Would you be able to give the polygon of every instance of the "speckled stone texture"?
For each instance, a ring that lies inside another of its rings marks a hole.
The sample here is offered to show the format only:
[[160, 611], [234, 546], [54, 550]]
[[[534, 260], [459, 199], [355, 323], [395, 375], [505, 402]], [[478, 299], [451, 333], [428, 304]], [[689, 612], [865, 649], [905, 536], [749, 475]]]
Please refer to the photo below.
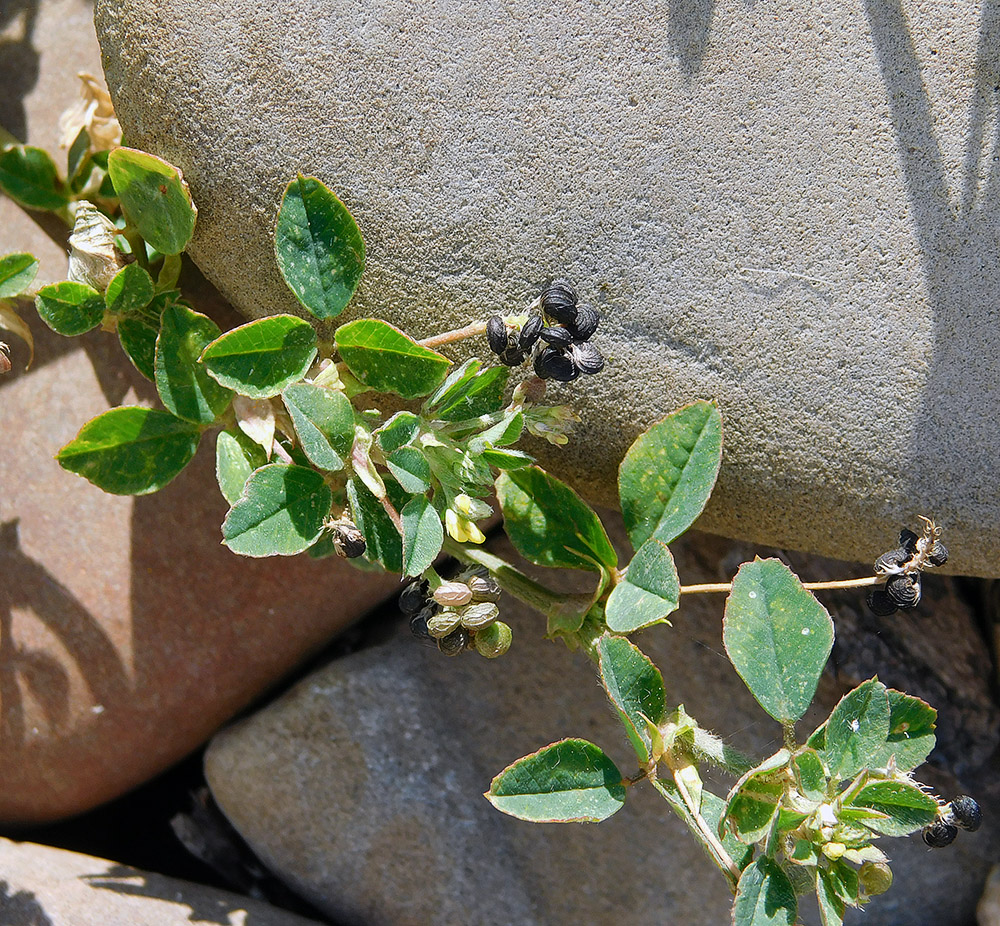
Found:
[[221, 926], [319, 926], [314, 922], [273, 907], [265, 903], [228, 892], [143, 871], [95, 857], [38, 845], [0, 839], [0, 921], [6, 926], [187, 926], [193, 922]]
[[609, 357], [607, 372], [572, 387], [587, 436], [545, 460], [594, 499], [613, 503], [613, 474], [625, 448], [644, 426], [693, 398], [716, 398], [726, 419], [726, 456], [719, 486], [701, 526], [723, 534], [853, 559], [875, 558], [918, 513], [936, 517], [947, 529], [955, 573], [1000, 576], [1000, 503], [995, 422], [1000, 415], [1000, 220], [1000, 179], [996, 87], [1000, 82], [1000, 15], [995, 4], [857, 0], [818, 3], [604, 0], [581, 4], [310, 0], [273, 4], [192, 0], [97, 0], [97, 24], [112, 95], [131, 141], [182, 166], [201, 211], [192, 253], [207, 275], [249, 316], [297, 308], [273, 268], [272, 233], [280, 192], [297, 171], [322, 177], [354, 211], [368, 243], [368, 270], [351, 314], [376, 313], [421, 336], [527, 303], [551, 275], [567, 275], [606, 315], [595, 342]]
[[[274, 703], [215, 737], [206, 755], [206, 776], [219, 806], [270, 868], [339, 923], [369, 926], [502, 926], [690, 924], [696, 926], [729, 922], [729, 898], [723, 879], [650, 787], [635, 787], [620, 813], [598, 826], [535, 826], [499, 814], [480, 795], [508, 763], [562, 737], [579, 736], [601, 745], [627, 775], [635, 772], [635, 759], [586, 658], [542, 640], [541, 618], [505, 598], [500, 607], [514, 630], [514, 647], [492, 663], [468, 653], [450, 660], [403, 633], [391, 643], [349, 656], [313, 673]], [[922, 612], [883, 622], [864, 615], [857, 590], [824, 595], [839, 628], [832, 670], [822, 677], [817, 706], [798, 725], [802, 737], [820, 723], [842, 694], [877, 670], [884, 683], [929, 698], [940, 710], [940, 749], [919, 776], [944, 794], [975, 793], [991, 820], [1000, 806], [993, 756], [997, 745], [997, 712], [988, 692], [987, 658], [977, 646], [971, 611], [955, 594], [953, 579], [928, 578]], [[728, 734], [731, 745], [764, 757], [781, 747], [780, 729], [755, 703], [721, 652], [722, 596], [686, 596], [672, 628], [658, 626], [635, 639], [664, 671], [668, 704], [682, 703], [705, 727]], [[950, 850], [931, 854], [918, 837], [881, 841], [895, 863], [896, 887], [847, 922], [853, 926], [928, 926], [927, 911], [944, 902], [951, 918], [932, 922], [969, 923], [997, 845], [997, 826], [990, 821], [976, 834], [964, 833]], [[755, 551], [694, 532], [672, 545], [684, 582], [719, 581]], [[802, 574], [819, 580], [848, 571], [841, 565], [803, 557], [793, 564]], [[941, 629], [935, 643], [915, 631], [929, 620]], [[805, 901], [801, 922], [816, 926], [815, 903]], [[729, 783], [709, 771], [710, 787], [725, 794]]]

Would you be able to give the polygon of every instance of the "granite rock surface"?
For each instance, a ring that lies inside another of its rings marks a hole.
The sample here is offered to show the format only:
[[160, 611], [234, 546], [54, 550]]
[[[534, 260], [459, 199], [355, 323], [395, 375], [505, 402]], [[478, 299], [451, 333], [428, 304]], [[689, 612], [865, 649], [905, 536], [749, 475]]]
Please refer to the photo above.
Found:
[[949, 572], [1000, 577], [1000, 499], [994, 423], [1000, 404], [1000, 194], [997, 148], [1000, 20], [993, 5], [822, 0], [814, 6], [686, 0], [659, 5], [633, 0], [547, 8], [522, 0], [503, 4], [299, 0], [274, 6], [216, 0], [97, 0], [97, 23], [111, 92], [130, 140], [182, 166], [200, 210], [192, 253], [205, 272], [246, 316], [297, 309], [273, 266], [272, 232], [281, 191], [297, 171], [322, 177], [353, 210], [368, 241], [368, 270], [350, 314], [375, 313], [421, 336], [526, 305], [552, 275], [568, 275], [605, 316], [595, 342], [609, 358], [606, 372], [572, 388], [587, 437], [545, 461], [594, 499], [613, 504], [613, 476], [624, 449], [644, 426], [695, 397], [716, 399], [726, 420], [726, 462], [702, 527], [725, 535], [857, 560], [875, 558], [920, 513], [944, 524], [954, 553]]

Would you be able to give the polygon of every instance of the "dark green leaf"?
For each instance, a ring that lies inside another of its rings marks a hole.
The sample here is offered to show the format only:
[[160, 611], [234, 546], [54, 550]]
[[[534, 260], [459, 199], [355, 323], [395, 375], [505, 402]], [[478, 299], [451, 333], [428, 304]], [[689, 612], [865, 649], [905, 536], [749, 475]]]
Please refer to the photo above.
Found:
[[0, 258], [0, 298], [8, 298], [22, 293], [31, 283], [37, 274], [38, 266], [38, 261], [33, 255], [26, 253], [13, 253]]
[[828, 777], [822, 761], [818, 753], [810, 748], [804, 748], [795, 756], [794, 765], [799, 789], [804, 796], [811, 800], [822, 800], [827, 797], [827, 787]]
[[605, 619], [610, 629], [619, 633], [628, 633], [665, 621], [667, 616], [679, 607], [679, 580], [673, 558], [666, 544], [654, 537], [642, 545], [629, 564], [626, 577], [615, 586], [607, 602]]
[[444, 397], [435, 413], [436, 418], [447, 421], [460, 421], [494, 413], [504, 406], [503, 399], [510, 371], [508, 366], [496, 366], [477, 373], [452, 394]]
[[937, 712], [924, 701], [892, 689], [887, 690], [890, 710], [889, 731], [886, 744], [872, 757], [871, 767], [886, 768], [891, 755], [895, 757], [897, 769], [904, 772], [911, 771], [923, 763], [934, 747]]
[[788, 877], [774, 861], [762, 855], [744, 870], [741, 876], [733, 909], [733, 926], [793, 926], [797, 913], [797, 901], [793, 887]]
[[126, 495], [140, 495], [158, 491], [178, 474], [191, 459], [196, 451], [200, 436], [198, 428], [165, 412], [137, 407], [123, 407], [109, 410], [83, 426], [76, 438], [58, 452], [56, 459], [63, 468], [83, 476], [96, 486], [111, 494]]
[[353, 407], [343, 393], [306, 383], [295, 383], [286, 387], [282, 394], [283, 401], [290, 414], [303, 451], [314, 466], [329, 471], [340, 471], [350, 457], [355, 435], [355, 420]]
[[857, 871], [842, 860], [838, 860], [831, 863], [829, 868], [824, 871], [827, 884], [835, 897], [839, 899], [845, 904], [857, 906], [859, 887], [859, 881]]
[[117, 331], [121, 345], [125, 353], [139, 372], [152, 382], [155, 377], [155, 353], [158, 328], [143, 319], [123, 318], [118, 320]]
[[472, 439], [470, 443], [470, 448], [477, 452], [488, 446], [494, 448], [506, 446], [516, 443], [519, 439], [522, 433], [524, 425], [524, 415], [520, 410], [507, 412], [501, 420]]
[[391, 473], [406, 491], [414, 494], [426, 492], [430, 487], [431, 473], [430, 466], [424, 454], [415, 447], [403, 447], [386, 457], [386, 463]]
[[831, 874], [819, 868], [816, 873], [816, 891], [822, 926], [842, 926], [843, 918], [846, 911], [846, 905], [838, 895], [832, 883], [833, 878]]
[[863, 769], [871, 766], [882, 751], [889, 732], [889, 705], [886, 688], [874, 678], [863, 683], [843, 697], [832, 713], [826, 724], [825, 747], [822, 757], [832, 776], [842, 779], [851, 778]]
[[666, 712], [666, 697], [662, 675], [652, 662], [635, 646], [622, 637], [603, 635], [597, 645], [602, 682], [623, 723], [641, 764], [649, 762], [651, 743], [645, 720], [658, 726], [664, 721]]
[[278, 267], [288, 286], [305, 308], [319, 319], [330, 319], [340, 314], [352, 297], [360, 279], [364, 265], [365, 249], [361, 234], [351, 214], [339, 199], [318, 179], [299, 175], [285, 190], [278, 216], [275, 234], [275, 247]]
[[59, 210], [69, 203], [68, 192], [51, 157], [42, 149], [29, 146], [13, 146], [0, 153], [0, 188], [17, 203], [29, 209], [42, 210]]
[[374, 433], [379, 446], [385, 454], [392, 454], [401, 447], [409, 443], [417, 434], [419, 430], [419, 418], [411, 412], [401, 411], [394, 415]]
[[871, 830], [889, 836], [903, 836], [922, 828], [935, 820], [937, 816], [937, 801], [915, 784], [896, 780], [877, 780], [865, 785], [854, 797], [849, 806], [871, 809], [886, 815], [884, 819], [861, 821]]
[[230, 506], [234, 506], [242, 494], [246, 483], [253, 471], [265, 465], [267, 461], [264, 451], [258, 444], [237, 428], [218, 432], [216, 447], [216, 475], [222, 494]]
[[233, 393], [213, 380], [198, 361], [205, 347], [219, 336], [220, 328], [207, 317], [181, 305], [173, 305], [164, 310], [161, 319], [161, 329], [156, 343], [155, 364], [155, 380], [160, 398], [167, 409], [179, 417], [197, 424], [211, 424], [229, 407]]
[[440, 552], [444, 537], [443, 526], [439, 515], [425, 495], [414, 496], [403, 508], [401, 514], [403, 529], [403, 575], [408, 576], [418, 576], [431, 566]]
[[183, 251], [193, 234], [197, 213], [186, 184], [177, 168], [150, 154], [130, 148], [121, 147], [112, 151], [108, 158], [108, 171], [126, 217], [137, 229], [142, 238], [163, 255], [177, 254]]
[[67, 153], [67, 178], [72, 181], [76, 178], [78, 172], [85, 162], [90, 148], [91, 139], [85, 127], [81, 127], [76, 137], [70, 146]]
[[137, 264], [128, 264], [117, 273], [108, 285], [104, 298], [108, 310], [115, 315], [123, 315], [143, 309], [151, 302], [155, 294], [152, 280], [147, 271]]
[[481, 451], [481, 457], [485, 462], [501, 471], [520, 469], [534, 463], [534, 458], [528, 454], [521, 451], [505, 449], [497, 449], [487, 447]]
[[783, 778], [790, 756], [787, 750], [782, 749], [742, 776], [730, 790], [722, 817], [726, 824], [741, 842], [750, 845], [764, 838], [775, 824], [784, 790]]
[[66, 281], [42, 287], [37, 293], [35, 303], [38, 314], [51, 329], [64, 336], [77, 336], [93, 329], [101, 323], [105, 310], [104, 300], [100, 293], [83, 283]]
[[512, 764], [495, 778], [485, 796], [499, 810], [517, 818], [534, 822], [598, 822], [612, 815], [624, 805], [625, 790], [620, 773], [615, 765], [597, 746], [581, 739], [566, 739], [551, 745]]
[[449, 372], [438, 388], [426, 399], [423, 408], [424, 414], [428, 417], [434, 417], [434, 409], [455, 397], [459, 397], [463, 389], [470, 383], [481, 368], [481, 361], [475, 358], [471, 358]]
[[[403, 555], [401, 535], [380, 502], [359, 479], [352, 479], [346, 484], [351, 516], [365, 538], [367, 546], [366, 558], [383, 566], [388, 572], [399, 574], [403, 572]], [[391, 500], [393, 497], [393, 483], [386, 486]]]
[[361, 382], [378, 391], [392, 393], [411, 399], [426, 395], [435, 389], [444, 377], [450, 363], [443, 355], [418, 344], [398, 329], [378, 319], [361, 319], [338, 327], [335, 337], [337, 350], [349, 369]]
[[287, 386], [303, 377], [309, 369], [317, 352], [317, 341], [314, 329], [305, 320], [289, 315], [277, 315], [256, 320], [227, 332], [208, 346], [202, 354], [201, 359], [211, 376], [222, 385], [250, 398], [266, 398], [279, 394]]
[[775, 559], [757, 560], [741, 565], [726, 603], [723, 638], [728, 655], [737, 671], [761, 706], [774, 718], [784, 722], [798, 720], [808, 707], [832, 648], [834, 631], [831, 617], [786, 565]]
[[247, 481], [241, 496], [228, 513], [223, 525], [224, 542], [234, 553], [254, 557], [296, 554], [305, 550], [318, 539], [331, 510], [332, 493], [319, 472], [296, 465], [268, 464], [255, 471]]
[[497, 493], [505, 521], [505, 531], [521, 555], [537, 565], [574, 568], [595, 571], [603, 568], [609, 571], [617, 566], [617, 556], [597, 515], [572, 489], [536, 466], [500, 474], [496, 482]]
[[619, 468], [619, 493], [625, 525], [634, 548], [638, 549], [653, 535], [667, 544], [684, 532], [701, 513], [712, 491], [721, 462], [722, 422], [717, 408], [708, 402], [697, 402], [675, 412], [651, 427], [632, 444]]

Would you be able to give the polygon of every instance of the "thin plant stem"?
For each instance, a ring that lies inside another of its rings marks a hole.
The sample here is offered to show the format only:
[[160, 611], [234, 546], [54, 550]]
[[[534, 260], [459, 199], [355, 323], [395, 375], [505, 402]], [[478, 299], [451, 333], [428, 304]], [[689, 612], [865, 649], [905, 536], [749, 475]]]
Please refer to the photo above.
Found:
[[433, 348], [484, 334], [487, 328], [487, 322], [475, 322], [460, 328], [445, 332], [417, 341], [417, 343], [425, 347]]
[[701, 813], [678, 770], [671, 769], [673, 779], [700, 834], [725, 869], [732, 880], [734, 885], [738, 883], [740, 878], [740, 871], [710, 826]]
[[[881, 581], [881, 577], [875, 576], [861, 578], [830, 581], [802, 583], [804, 588], [815, 591], [820, 590], [843, 589], [872, 586]], [[680, 586], [680, 594], [719, 593], [729, 593], [732, 589], [732, 582], [728, 583], [714, 583]]]

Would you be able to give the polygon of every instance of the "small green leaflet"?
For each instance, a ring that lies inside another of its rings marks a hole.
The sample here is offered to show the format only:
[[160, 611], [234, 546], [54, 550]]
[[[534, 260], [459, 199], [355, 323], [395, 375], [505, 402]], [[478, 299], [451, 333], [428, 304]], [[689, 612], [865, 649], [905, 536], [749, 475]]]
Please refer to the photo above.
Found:
[[426, 496], [416, 495], [402, 508], [401, 517], [403, 529], [403, 575], [408, 576], [418, 576], [431, 566], [440, 552], [445, 537], [440, 516]]
[[155, 351], [158, 328], [140, 318], [123, 318], [118, 321], [117, 331], [122, 348], [126, 355], [139, 372], [149, 380], [155, 380]]
[[39, 266], [37, 260], [33, 255], [26, 253], [13, 253], [0, 258], [0, 298], [7, 298], [15, 296], [23, 292], [31, 283], [35, 277]]
[[216, 447], [216, 475], [222, 494], [230, 506], [234, 506], [242, 494], [247, 480], [256, 469], [265, 465], [267, 461], [263, 449], [250, 438], [237, 428], [218, 432]]
[[680, 596], [680, 584], [673, 558], [666, 544], [653, 536], [642, 545], [629, 564], [626, 576], [614, 587], [607, 602], [605, 618], [609, 628], [618, 633], [630, 633], [657, 623], [665, 622], [668, 615], [678, 608]]
[[81, 335], [98, 326], [102, 321], [105, 310], [105, 302], [101, 294], [86, 284], [69, 281], [44, 286], [38, 291], [35, 301], [36, 310], [44, 322], [55, 332], [68, 337]]
[[68, 192], [51, 157], [42, 149], [30, 146], [12, 146], [0, 152], [0, 188], [16, 202], [27, 209], [42, 210], [59, 210], [69, 203]]
[[303, 451], [314, 466], [327, 471], [340, 471], [350, 456], [355, 437], [355, 421], [354, 410], [349, 400], [341, 392], [305, 383], [294, 383], [285, 388], [282, 394], [283, 401], [290, 414]]
[[151, 302], [155, 294], [153, 282], [147, 271], [137, 264], [128, 264], [115, 275], [108, 285], [104, 297], [108, 311], [117, 315], [123, 315], [141, 310]]
[[432, 392], [444, 378], [450, 363], [443, 355], [420, 345], [401, 331], [385, 322], [368, 318], [350, 322], [338, 328], [335, 337], [336, 346], [340, 356], [357, 379], [377, 391], [392, 393], [408, 399], [418, 398]]
[[649, 762], [651, 743], [646, 720], [657, 726], [664, 722], [666, 711], [666, 697], [662, 674], [643, 653], [626, 639], [606, 634], [599, 639], [597, 647], [602, 682], [623, 723], [640, 763]]
[[740, 878], [737, 894], [733, 909], [733, 926], [793, 926], [797, 913], [797, 900], [791, 882], [778, 865], [766, 856], [761, 856], [744, 870]]
[[841, 779], [852, 778], [862, 770], [873, 765], [882, 751], [888, 737], [890, 712], [886, 687], [874, 678], [863, 683], [842, 698], [826, 722], [825, 745], [822, 757], [831, 775]]

